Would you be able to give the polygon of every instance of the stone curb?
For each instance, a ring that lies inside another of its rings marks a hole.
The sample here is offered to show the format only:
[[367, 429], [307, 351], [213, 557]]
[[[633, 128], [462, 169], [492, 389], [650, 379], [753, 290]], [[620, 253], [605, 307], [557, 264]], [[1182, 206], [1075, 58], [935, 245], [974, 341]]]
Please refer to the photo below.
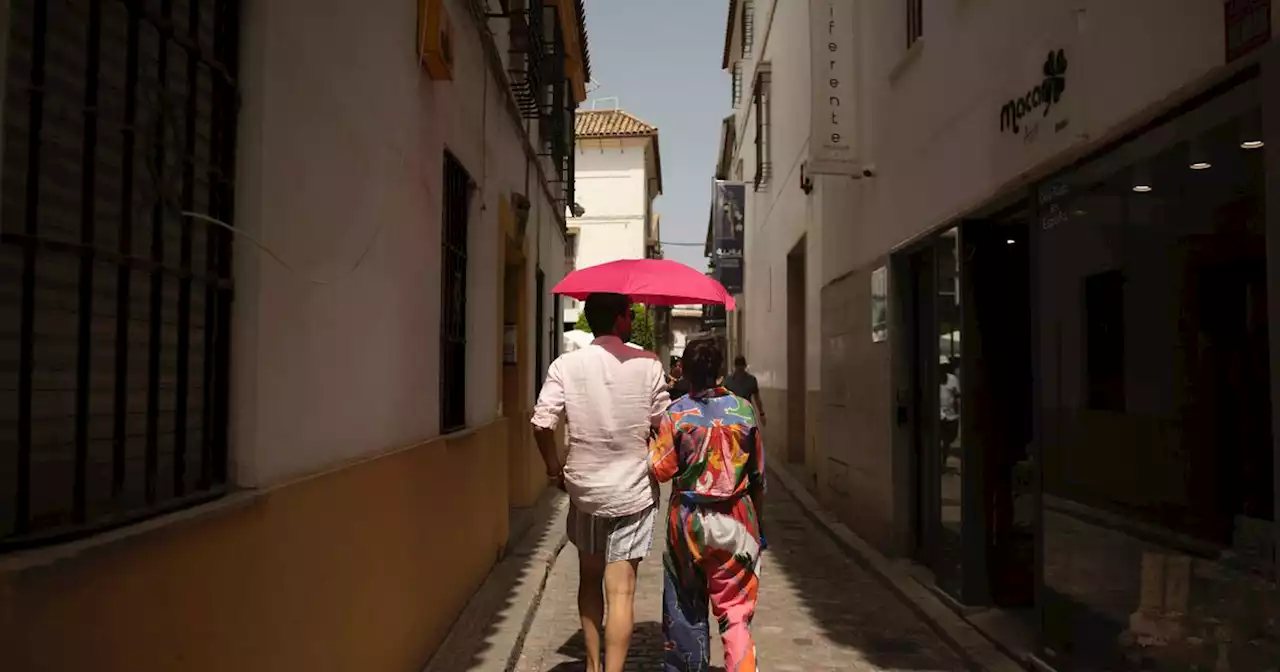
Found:
[[560, 553], [567, 541], [563, 520], [569, 499], [562, 492], [551, 490], [539, 500], [527, 530], [516, 544], [493, 568], [451, 627], [448, 634], [426, 666], [423, 672], [511, 672], [516, 666], [524, 639], [531, 627], [549, 577]]
[[802, 510], [839, 545], [851, 553], [852, 559], [879, 579], [933, 629], [949, 645], [963, 656], [973, 669], [983, 672], [1026, 672], [1027, 668], [1005, 654], [978, 630], [947, 606], [931, 591], [912, 576], [904, 565], [890, 560], [838, 520], [818, 502], [798, 480], [783, 468], [769, 468], [769, 477], [772, 483], [780, 483], [796, 501]]

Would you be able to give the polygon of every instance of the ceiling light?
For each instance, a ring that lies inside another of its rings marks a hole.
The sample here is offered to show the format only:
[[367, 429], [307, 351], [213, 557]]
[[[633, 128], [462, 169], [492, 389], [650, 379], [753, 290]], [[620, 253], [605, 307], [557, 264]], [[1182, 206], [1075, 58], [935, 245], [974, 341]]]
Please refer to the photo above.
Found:
[[1015, 240], [1013, 239], [1007, 239], [1006, 243], [1009, 245], [1011, 245], [1015, 244]]
[[1238, 127], [1240, 147], [1247, 150], [1258, 149], [1264, 147], [1261, 113], [1259, 109], [1253, 109], [1246, 113], [1240, 118]]
[[1195, 170], [1205, 170], [1211, 167], [1210, 156], [1209, 152], [1203, 137], [1198, 136], [1189, 140], [1187, 144], [1187, 159], [1190, 169]]
[[1149, 170], [1147, 166], [1143, 164], [1133, 166], [1131, 175], [1132, 181], [1132, 191], [1139, 193], [1147, 193], [1153, 191]]

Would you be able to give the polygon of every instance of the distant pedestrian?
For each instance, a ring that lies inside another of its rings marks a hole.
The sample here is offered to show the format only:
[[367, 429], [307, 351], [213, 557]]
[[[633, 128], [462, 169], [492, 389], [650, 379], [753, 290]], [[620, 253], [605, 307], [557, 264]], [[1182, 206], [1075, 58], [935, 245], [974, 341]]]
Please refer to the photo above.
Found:
[[960, 433], [960, 411], [961, 389], [959, 379], [957, 375], [958, 367], [957, 362], [950, 358], [943, 357], [941, 364], [941, 371], [943, 379], [940, 384], [939, 397], [941, 441], [940, 452], [942, 464], [945, 472], [951, 452]]
[[673, 483], [667, 523], [667, 542], [664, 560], [663, 628], [665, 641], [664, 663], [666, 672], [705, 672], [709, 665], [708, 603], [720, 629], [727, 672], [756, 672], [756, 649], [751, 631], [758, 595], [758, 567], [761, 551], [766, 547], [763, 524], [765, 481], [763, 441], [750, 402], [715, 384], [724, 358], [716, 341], [709, 339], [692, 342], [685, 351], [684, 373], [691, 386], [690, 394], [671, 404], [650, 447], [650, 459], [656, 480]]
[[[631, 336], [630, 300], [624, 295], [595, 293], [587, 297], [584, 310], [591, 329], [596, 336], [590, 346], [560, 356], [550, 366], [532, 418], [537, 444], [552, 482], [569, 493], [570, 503], [566, 524], [569, 541], [579, 550], [578, 605], [587, 656], [587, 672], [623, 672], [632, 634], [635, 584], [638, 566], [652, 548], [659, 491], [649, 472], [648, 441], [669, 403], [665, 371], [657, 355], [627, 344]], [[565, 464], [560, 463], [553, 432], [560, 418], [568, 416], [568, 452]], [[602, 669], [601, 635], [603, 630], [605, 665]], [[607, 595], [608, 623], [604, 624]]]
[[723, 381], [723, 386], [738, 396], [748, 400], [753, 404], [761, 426], [765, 426], [767, 422], [759, 387], [756, 377], [748, 372], [748, 365], [745, 356], [739, 355], [734, 358], [734, 369]]
[[682, 359], [677, 359], [672, 369], [668, 384], [668, 393], [671, 401], [674, 401], [689, 393], [689, 384], [684, 375]]

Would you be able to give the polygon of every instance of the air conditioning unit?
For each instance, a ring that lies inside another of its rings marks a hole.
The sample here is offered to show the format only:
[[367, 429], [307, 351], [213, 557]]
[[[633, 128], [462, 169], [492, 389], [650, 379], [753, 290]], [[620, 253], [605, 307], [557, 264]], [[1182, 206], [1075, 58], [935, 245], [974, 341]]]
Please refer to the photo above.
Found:
[[444, 0], [419, 0], [419, 60], [432, 80], [443, 81], [452, 80], [454, 62], [453, 39], [453, 28], [444, 6]]

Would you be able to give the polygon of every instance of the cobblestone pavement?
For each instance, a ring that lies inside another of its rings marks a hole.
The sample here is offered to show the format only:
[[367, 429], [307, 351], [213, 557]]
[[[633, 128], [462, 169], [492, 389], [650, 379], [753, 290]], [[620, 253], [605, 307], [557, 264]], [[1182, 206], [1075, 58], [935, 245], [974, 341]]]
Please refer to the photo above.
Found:
[[[754, 628], [762, 671], [949, 671], [966, 669], [960, 658], [882, 584], [846, 556], [844, 551], [810, 521], [782, 487], [772, 488], [766, 514], [771, 547], [764, 557], [761, 575], [761, 597]], [[516, 672], [575, 672], [583, 669], [584, 652], [576, 608], [577, 556], [572, 546], [566, 546], [557, 560], [517, 664]], [[636, 629], [626, 670], [661, 670], [661, 536], [656, 537], [654, 553], [641, 565], [637, 592]], [[712, 652], [712, 664], [723, 664], [718, 638]]]

